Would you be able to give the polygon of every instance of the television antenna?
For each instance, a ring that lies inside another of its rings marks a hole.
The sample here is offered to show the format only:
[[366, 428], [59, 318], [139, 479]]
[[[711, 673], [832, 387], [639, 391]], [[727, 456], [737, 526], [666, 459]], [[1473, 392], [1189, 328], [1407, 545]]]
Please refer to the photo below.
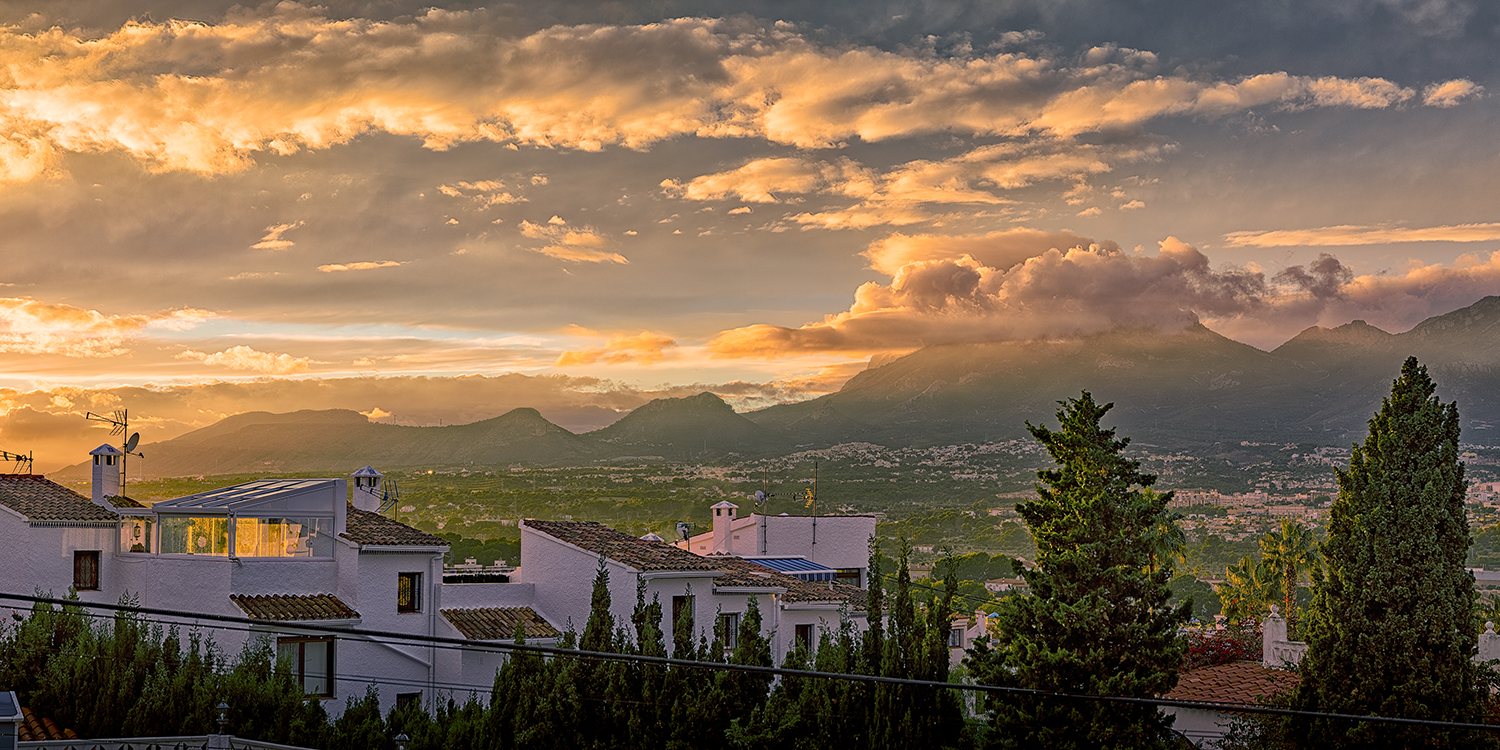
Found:
[[140, 458], [144, 458], [143, 453], [135, 452], [140, 440], [139, 432], [129, 433], [128, 409], [120, 409], [114, 411], [111, 416], [101, 415], [86, 411], [86, 420], [103, 422], [112, 425], [110, 436], [128, 435], [121, 447], [123, 455], [121, 459], [121, 479], [120, 488], [121, 496], [125, 495], [125, 488], [128, 475], [127, 468], [128, 457], [134, 455]]
[[16, 474], [28, 474], [32, 473], [33, 458], [31, 453], [23, 454], [12, 453], [8, 451], [0, 450], [0, 461], [10, 461], [16, 464]]

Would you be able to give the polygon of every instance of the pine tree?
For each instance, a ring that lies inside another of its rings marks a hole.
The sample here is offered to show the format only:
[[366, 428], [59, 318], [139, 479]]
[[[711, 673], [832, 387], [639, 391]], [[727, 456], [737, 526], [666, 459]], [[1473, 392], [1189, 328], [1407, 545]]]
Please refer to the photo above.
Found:
[[[1153, 558], [1170, 495], [1148, 491], [1156, 477], [1139, 472], [1139, 463], [1120, 455], [1127, 443], [1099, 425], [1112, 404], [1098, 405], [1087, 391], [1061, 405], [1058, 431], [1026, 424], [1032, 435], [1047, 448], [1058, 468], [1039, 472], [1038, 500], [1016, 507], [1029, 527], [1038, 551], [1035, 569], [1023, 572], [1033, 595], [1003, 599], [998, 610], [1000, 632], [993, 648], [981, 645], [968, 660], [974, 674], [982, 683], [1075, 693], [1157, 697], [1174, 687], [1186, 648], [1177, 630], [1190, 614], [1190, 603], [1174, 609], [1168, 605], [1172, 560]], [[986, 740], [994, 747], [1055, 748], [1145, 748], [1166, 746], [1172, 721], [1154, 708], [1017, 697], [991, 699], [992, 725]]]
[[[1473, 577], [1463, 567], [1470, 539], [1465, 512], [1464, 468], [1458, 460], [1460, 425], [1456, 403], [1442, 404], [1433, 396], [1436, 386], [1415, 358], [1408, 358], [1379, 412], [1370, 420], [1367, 440], [1353, 448], [1349, 469], [1338, 473], [1340, 492], [1330, 511], [1329, 537], [1323, 548], [1325, 571], [1314, 584], [1314, 600], [1303, 627], [1309, 644], [1293, 706], [1310, 710], [1472, 722], [1479, 718], [1480, 702], [1472, 656], [1476, 650]], [[1453, 746], [1470, 740], [1431, 729], [1319, 720], [1292, 734], [1308, 737], [1308, 747], [1372, 747]]]

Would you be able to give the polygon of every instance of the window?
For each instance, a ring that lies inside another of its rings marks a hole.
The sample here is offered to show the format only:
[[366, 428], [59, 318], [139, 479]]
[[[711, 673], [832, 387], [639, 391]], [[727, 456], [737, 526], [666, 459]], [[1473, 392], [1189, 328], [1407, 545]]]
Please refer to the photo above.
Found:
[[837, 569], [835, 579], [838, 582], [858, 587], [862, 587], [863, 581], [863, 568], [842, 568]]
[[229, 555], [228, 542], [228, 519], [221, 517], [182, 517], [162, 516], [159, 521], [161, 532], [160, 552], [170, 554], [183, 554], [225, 556]]
[[278, 669], [287, 669], [302, 686], [306, 695], [312, 697], [333, 697], [334, 649], [332, 638], [280, 638], [277, 644]]
[[314, 518], [236, 518], [235, 539], [236, 555], [240, 557], [300, 557], [327, 558], [333, 556], [332, 519]]
[[420, 692], [396, 693], [395, 708], [397, 712], [420, 706], [422, 694]]
[[736, 613], [719, 614], [719, 630], [726, 651], [731, 651], [738, 646], [738, 633], [740, 625], [740, 614]]
[[951, 628], [947, 646], [951, 648], [962, 648], [964, 645], [964, 629], [960, 627]]
[[137, 517], [124, 517], [120, 530], [120, 552], [148, 553], [152, 551], [152, 542], [153, 520], [149, 518]]
[[795, 626], [795, 646], [806, 649], [810, 654], [814, 647], [815, 626], [811, 624], [800, 624]]
[[421, 605], [422, 573], [398, 573], [397, 609], [399, 613], [416, 613], [421, 611]]
[[675, 596], [672, 599], [672, 632], [675, 633], [679, 622], [683, 621], [684, 617], [691, 625], [693, 616], [693, 597], [689, 595]]
[[73, 588], [78, 591], [93, 590], [99, 590], [100, 551], [74, 551], [74, 562]]

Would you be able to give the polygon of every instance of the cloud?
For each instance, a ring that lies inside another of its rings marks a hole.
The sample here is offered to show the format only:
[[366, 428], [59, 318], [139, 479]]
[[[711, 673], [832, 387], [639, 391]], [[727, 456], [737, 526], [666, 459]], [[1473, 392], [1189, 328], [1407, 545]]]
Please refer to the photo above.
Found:
[[506, 190], [503, 183], [493, 180], [485, 180], [474, 182], [460, 181], [453, 185], [439, 184], [438, 191], [443, 195], [454, 198], [463, 198], [469, 200], [472, 204], [481, 209], [501, 205], [527, 202], [527, 198], [517, 196]]
[[546, 224], [537, 224], [523, 219], [517, 227], [526, 238], [544, 240], [550, 243], [544, 246], [530, 249], [553, 258], [573, 262], [579, 262], [628, 264], [628, 260], [618, 253], [609, 250], [615, 243], [592, 227], [568, 228], [565, 221], [554, 215]]
[[1110, 251], [1118, 251], [1118, 246], [1111, 242], [1100, 242], [1068, 232], [1049, 232], [1028, 228], [1017, 228], [1009, 230], [969, 235], [906, 234], [896, 233], [872, 243], [863, 254], [873, 270], [894, 277], [907, 265], [916, 262], [969, 257], [987, 267], [1004, 270], [1055, 248], [1087, 247], [1096, 243]]
[[[520, 36], [498, 12], [431, 9], [393, 21], [329, 18], [313, 7], [285, 2], [232, 12], [219, 23], [133, 21], [106, 33], [91, 36], [57, 27], [31, 34], [13, 25], [0, 30], [0, 62], [9, 73], [0, 91], [0, 180], [29, 181], [56, 174], [65, 153], [124, 153], [153, 170], [214, 174], [244, 170], [257, 159], [330, 148], [375, 131], [415, 139], [435, 151], [471, 141], [596, 151], [613, 145], [641, 150], [670, 137], [751, 138], [808, 149], [937, 133], [990, 137], [1056, 139], [1136, 127], [1151, 119], [1172, 116], [1219, 116], [1260, 106], [1382, 108], [1410, 101], [1415, 91], [1381, 78], [1306, 77], [1274, 72], [1227, 81], [1159, 71], [1155, 54], [1102, 47], [1076, 63], [1020, 52], [937, 57], [918, 49], [891, 50], [820, 43], [791, 26], [748, 19], [676, 19], [639, 26], [559, 25]], [[1447, 107], [1463, 98], [1452, 81], [1422, 101]]]
[[296, 243], [283, 239], [282, 235], [286, 232], [304, 225], [304, 222], [299, 220], [295, 222], [271, 225], [266, 228], [267, 234], [258, 242], [250, 247], [256, 249], [277, 250], [291, 247]]
[[306, 357], [293, 357], [287, 354], [277, 354], [257, 351], [251, 347], [240, 345], [212, 354], [187, 350], [176, 355], [175, 359], [200, 361], [206, 364], [225, 367], [229, 369], [251, 371], [267, 375], [288, 375], [307, 371], [312, 360]]
[[909, 350], [933, 344], [1075, 337], [1123, 327], [1174, 330], [1199, 322], [1240, 341], [1271, 348], [1309, 325], [1338, 325], [1358, 317], [1396, 331], [1470, 303], [1500, 288], [1500, 250], [1487, 257], [1466, 254], [1450, 265], [1416, 264], [1403, 273], [1359, 273], [1327, 253], [1312, 263], [1288, 267], [1269, 279], [1258, 268], [1213, 267], [1207, 255], [1172, 236], [1161, 242], [1155, 257], [1123, 252], [1113, 243], [1097, 243], [1071, 235], [1049, 235], [1031, 229], [984, 235], [895, 235], [872, 244], [866, 253], [874, 269], [890, 276], [889, 283], [869, 282], [857, 287], [851, 308], [796, 328], [757, 324], [723, 331], [706, 346], [715, 358], [775, 358], [814, 353], [852, 355]]
[[1343, 225], [1301, 230], [1238, 231], [1225, 234], [1227, 245], [1239, 247], [1353, 246], [1411, 242], [1470, 242], [1500, 240], [1500, 223], [1476, 223], [1413, 228], [1394, 226]]
[[185, 330], [214, 315], [209, 311], [186, 308], [151, 314], [109, 315], [64, 304], [50, 304], [27, 298], [0, 298], [0, 352], [27, 354], [51, 354], [72, 357], [110, 357], [122, 355], [129, 351], [124, 344], [150, 327], [172, 330]]
[[665, 335], [642, 331], [635, 335], [617, 335], [610, 338], [607, 344], [601, 347], [591, 347], [581, 350], [563, 352], [554, 363], [559, 367], [589, 365], [603, 362], [609, 364], [655, 364], [663, 361], [665, 349], [677, 347], [676, 341]]
[[328, 273], [367, 270], [402, 266], [406, 262], [388, 261], [365, 261], [342, 264], [330, 264], [318, 266], [317, 271]]
[[994, 205], [1014, 202], [1000, 193], [1059, 179], [1073, 179], [1084, 190], [1088, 176], [1111, 171], [1116, 165], [1154, 158], [1163, 150], [1156, 146], [1100, 145], [1071, 142], [1037, 143], [1007, 143], [980, 147], [949, 159], [908, 161], [881, 172], [864, 167], [845, 157], [831, 162], [795, 157], [755, 159], [731, 170], [699, 176], [683, 184], [669, 179], [661, 184], [669, 195], [691, 200], [720, 200], [731, 198], [758, 203], [781, 203], [796, 195], [816, 194], [859, 199], [854, 205], [800, 213], [790, 218], [797, 223], [828, 229], [861, 229], [879, 225], [910, 225], [935, 218], [926, 205]]
[[1445, 82], [1431, 84], [1423, 90], [1423, 103], [1427, 105], [1446, 108], [1459, 105], [1465, 100], [1479, 96], [1484, 88], [1466, 79], [1456, 79]]

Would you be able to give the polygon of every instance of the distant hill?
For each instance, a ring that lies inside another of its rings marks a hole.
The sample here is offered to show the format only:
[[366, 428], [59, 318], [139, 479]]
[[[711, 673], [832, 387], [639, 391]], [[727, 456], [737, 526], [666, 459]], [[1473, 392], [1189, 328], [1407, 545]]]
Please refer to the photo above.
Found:
[[[1198, 325], [1177, 333], [1120, 330], [1074, 340], [988, 343], [928, 347], [859, 374], [836, 393], [802, 403], [776, 406], [744, 416], [797, 442], [813, 434], [826, 441], [862, 439], [887, 444], [939, 444], [1025, 437], [1024, 421], [1051, 420], [1057, 401], [1090, 389], [1097, 399], [1117, 403], [1110, 417], [1123, 433], [1164, 447], [1187, 448], [1225, 440], [1292, 441], [1346, 444], [1360, 438], [1407, 356], [1418, 356], [1439, 384], [1439, 397], [1458, 401], [1467, 441], [1500, 444], [1500, 297], [1490, 296], [1464, 309], [1429, 319], [1403, 334], [1391, 334], [1359, 321], [1332, 329], [1311, 327], [1270, 353], [1240, 344]], [[830, 409], [858, 424], [836, 429], [807, 430], [809, 416]]]
[[[573, 465], [633, 455], [692, 461], [771, 455], [853, 441], [925, 446], [1026, 437], [1025, 422], [1051, 422], [1059, 400], [1090, 390], [1098, 400], [1117, 403], [1110, 422], [1140, 443], [1189, 452], [1223, 441], [1297, 442], [1342, 445], [1360, 439], [1406, 356], [1417, 355], [1438, 382], [1440, 398], [1459, 401], [1466, 442], [1500, 445], [1500, 297], [1488, 297], [1469, 307], [1429, 319], [1403, 334], [1390, 334], [1359, 320], [1331, 329], [1311, 327], [1270, 353], [1233, 341], [1198, 324], [1178, 332], [1119, 330], [1079, 339], [935, 346], [874, 363], [835, 394], [740, 415], [715, 394], [651, 401], [608, 427], [582, 435], [572, 434], [527, 407], [472, 424], [440, 427], [408, 427], [374, 423], [350, 410], [243, 413], [168, 441], [141, 446], [147, 477], [270, 472], [347, 472], [367, 463], [383, 469], [441, 464], [491, 466], [517, 464]], [[87, 477], [87, 464], [62, 471], [63, 477]]]
[[617, 454], [658, 455], [669, 458], [711, 458], [731, 453], [758, 454], [789, 446], [784, 437], [753, 422], [740, 414], [715, 394], [704, 392], [692, 397], [656, 399], [638, 408], [608, 427], [585, 434], [601, 444], [600, 452]]
[[[413, 427], [374, 423], [359, 413], [347, 410], [301, 411], [284, 414], [253, 412], [232, 416], [208, 427], [166, 441], [140, 446], [145, 456], [142, 470], [147, 477], [253, 473], [329, 472], [346, 473], [367, 464], [383, 469], [440, 464], [507, 465], [517, 463], [575, 463], [591, 461], [596, 456], [593, 443], [545, 420], [534, 408], [518, 408], [498, 417], [465, 425], [434, 427]], [[88, 464], [80, 464], [57, 473], [62, 477], [87, 477]]]

